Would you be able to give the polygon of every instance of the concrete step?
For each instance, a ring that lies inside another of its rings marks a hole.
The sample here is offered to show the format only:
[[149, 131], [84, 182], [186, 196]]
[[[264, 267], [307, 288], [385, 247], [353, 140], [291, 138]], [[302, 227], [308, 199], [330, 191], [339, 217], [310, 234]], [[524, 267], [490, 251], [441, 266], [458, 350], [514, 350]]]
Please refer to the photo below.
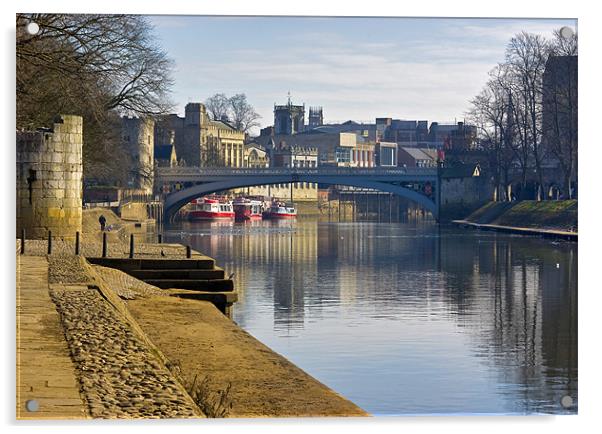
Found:
[[233, 280], [227, 279], [215, 279], [211, 280], [193, 279], [144, 279], [145, 282], [156, 287], [164, 289], [179, 289], [214, 292], [230, 292], [234, 290]]
[[130, 275], [144, 281], [151, 279], [152, 280], [162, 279], [173, 280], [187, 279], [198, 280], [205, 280], [224, 279], [224, 269], [215, 266], [213, 269], [156, 269], [152, 270], [144, 269], [127, 271]]

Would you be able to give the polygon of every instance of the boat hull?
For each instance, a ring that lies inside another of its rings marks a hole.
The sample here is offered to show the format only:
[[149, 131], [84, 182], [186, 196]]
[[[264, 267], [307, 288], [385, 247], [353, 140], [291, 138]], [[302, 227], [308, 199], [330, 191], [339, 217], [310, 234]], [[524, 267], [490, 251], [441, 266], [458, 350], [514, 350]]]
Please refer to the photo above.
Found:
[[253, 213], [248, 207], [243, 207], [243, 209], [238, 209], [235, 205], [235, 219], [240, 221], [245, 220], [250, 220], [261, 219], [262, 215], [257, 213]]
[[268, 219], [292, 219], [296, 218], [296, 214], [284, 213], [267, 213], [263, 215], [263, 218]]
[[230, 220], [235, 218], [235, 212], [217, 212], [195, 211], [191, 211], [188, 215], [189, 220], [194, 221], [220, 220]]

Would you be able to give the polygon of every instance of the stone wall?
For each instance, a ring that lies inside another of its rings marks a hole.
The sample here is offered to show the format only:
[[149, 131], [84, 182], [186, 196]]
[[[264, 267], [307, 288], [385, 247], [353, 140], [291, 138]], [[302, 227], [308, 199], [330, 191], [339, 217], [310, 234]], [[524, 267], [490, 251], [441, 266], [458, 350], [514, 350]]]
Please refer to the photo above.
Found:
[[41, 239], [48, 237], [48, 231], [52, 231], [52, 236], [66, 239], [75, 237], [75, 231], [82, 231], [82, 117], [73, 115], [60, 115], [56, 119], [52, 129], [47, 129], [30, 132], [18, 131], [16, 135], [17, 209], [17, 236], [25, 229], [27, 239]]
[[480, 176], [472, 177], [453, 177], [441, 179], [441, 190], [440, 221], [447, 221], [455, 219], [463, 219], [491, 199], [492, 195], [491, 189], [485, 179]]

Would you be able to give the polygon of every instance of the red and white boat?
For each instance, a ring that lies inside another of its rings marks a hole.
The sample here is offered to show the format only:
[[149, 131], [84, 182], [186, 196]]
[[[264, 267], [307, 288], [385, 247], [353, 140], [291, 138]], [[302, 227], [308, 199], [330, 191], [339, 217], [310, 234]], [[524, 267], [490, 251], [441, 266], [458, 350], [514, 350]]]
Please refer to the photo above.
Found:
[[263, 217], [267, 219], [287, 219], [296, 218], [297, 212], [294, 206], [280, 202], [273, 202], [271, 206], [267, 210], [263, 212]]
[[219, 199], [220, 198], [202, 198], [193, 200], [191, 209], [188, 214], [189, 220], [194, 221], [198, 221], [230, 219], [234, 219], [235, 215], [232, 204], [232, 202]]
[[260, 219], [262, 218], [263, 204], [261, 201], [251, 199], [243, 197], [237, 197], [232, 203], [235, 215], [235, 220], [247, 220]]

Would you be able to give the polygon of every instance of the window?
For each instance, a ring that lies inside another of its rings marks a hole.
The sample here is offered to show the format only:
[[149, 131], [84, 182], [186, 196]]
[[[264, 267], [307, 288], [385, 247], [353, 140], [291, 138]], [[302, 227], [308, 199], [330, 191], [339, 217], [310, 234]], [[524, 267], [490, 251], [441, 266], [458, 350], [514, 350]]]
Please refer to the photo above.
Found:
[[383, 166], [395, 166], [396, 164], [395, 153], [395, 149], [394, 148], [386, 147], [381, 147], [380, 150], [380, 165]]
[[339, 163], [349, 163], [351, 160], [351, 151], [348, 149], [338, 147], [337, 149], [336, 147], [336, 162]]

